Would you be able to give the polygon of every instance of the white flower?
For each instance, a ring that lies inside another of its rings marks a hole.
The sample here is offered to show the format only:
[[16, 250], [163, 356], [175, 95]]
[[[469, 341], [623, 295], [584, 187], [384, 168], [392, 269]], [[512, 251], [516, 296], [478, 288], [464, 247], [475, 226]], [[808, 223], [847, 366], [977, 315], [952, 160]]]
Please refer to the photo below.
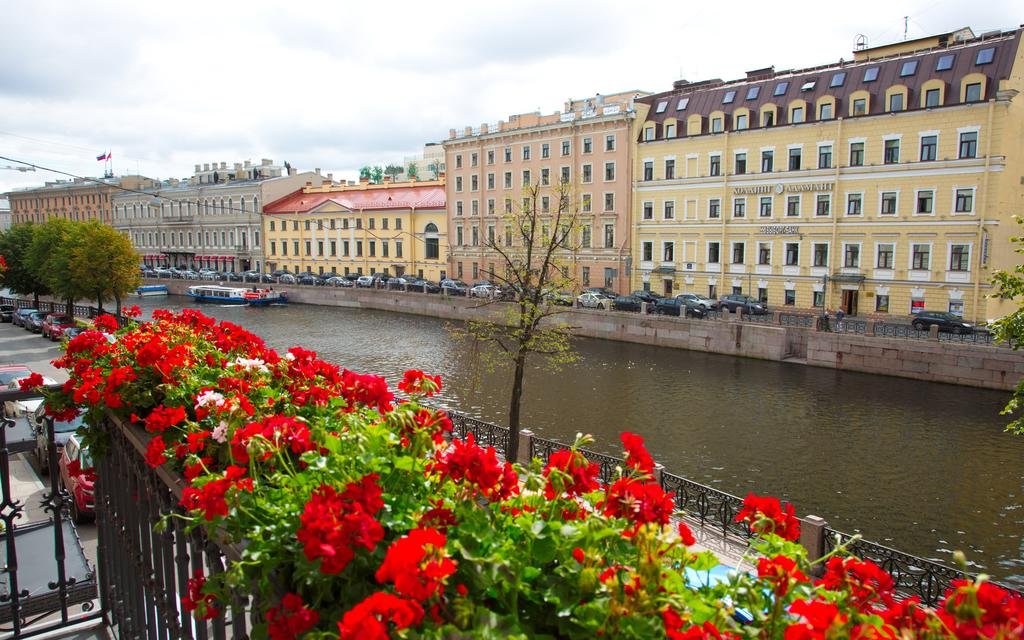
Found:
[[294, 354], [290, 352], [289, 352], [285, 354], [284, 358], [290, 361], [294, 361], [296, 358]]
[[224, 396], [218, 392], [209, 390], [201, 393], [196, 397], [195, 408], [197, 409], [209, 405], [218, 406], [224, 401]]
[[225, 421], [221, 421], [218, 426], [214, 428], [211, 435], [214, 440], [220, 443], [225, 443], [228, 425]]
[[232, 364], [247, 371], [254, 370], [265, 373], [269, 372], [269, 370], [262, 359], [249, 359], [238, 357]]

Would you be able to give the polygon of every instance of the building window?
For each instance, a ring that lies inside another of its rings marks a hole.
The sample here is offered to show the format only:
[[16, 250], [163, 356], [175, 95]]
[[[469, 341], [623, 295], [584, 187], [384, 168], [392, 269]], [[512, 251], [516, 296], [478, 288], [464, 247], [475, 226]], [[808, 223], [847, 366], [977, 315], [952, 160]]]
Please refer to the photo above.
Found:
[[487, 189], [491, 190], [495, 189], [495, 173], [487, 173]]
[[712, 219], [716, 219], [720, 217], [720, 206], [721, 202], [720, 199], [714, 198], [716, 199], [710, 199], [709, 202], [708, 217]]
[[479, 190], [479, 186], [478, 177], [477, 175], [472, 175], [471, 178], [471, 191], [475, 191], [474, 192]]
[[797, 266], [799, 263], [799, 243], [786, 243], [785, 248], [785, 262], [786, 266]]
[[813, 246], [813, 266], [818, 267], [824, 267], [828, 266], [828, 244], [824, 243], [815, 243]]
[[495, 162], [495, 152], [494, 150], [491, 150], [487, 151], [487, 164], [492, 166]]
[[532, 185], [532, 178], [530, 170], [527, 169], [522, 171], [522, 186], [525, 187]]
[[743, 264], [745, 256], [745, 243], [741, 242], [734, 242], [732, 246], [732, 264]]
[[937, 135], [928, 135], [921, 137], [920, 161], [933, 161], [936, 159], [937, 145]]
[[642, 244], [642, 261], [649, 262], [653, 260], [653, 242], [649, 241], [643, 241]]
[[607, 134], [605, 141], [605, 151], [614, 151], [616, 147], [616, 138], [615, 134]]
[[504, 189], [512, 189], [512, 171], [506, 171], [503, 176], [504, 180]]
[[798, 148], [791, 148], [789, 151], [789, 162], [788, 167], [790, 171], [801, 170], [801, 165], [802, 149]]
[[461, 201], [456, 201], [456, 215], [461, 217], [464, 213], [464, 205], [463, 201], [459, 200]]
[[604, 212], [610, 212], [614, 211], [615, 207], [615, 194], [611, 192], [606, 192], [604, 195]]
[[523, 145], [522, 150], [522, 160], [527, 161], [531, 159], [531, 147], [528, 145]]
[[723, 128], [723, 121], [722, 117], [716, 117], [711, 119], [711, 133], [717, 133], [722, 132]]
[[822, 103], [819, 107], [819, 120], [827, 120], [832, 119], [833, 115], [833, 107], [832, 103]]
[[582, 271], [581, 275], [582, 283], [585, 287], [590, 285], [590, 267], [585, 266], [580, 270]]
[[560, 180], [562, 184], [567, 184], [570, 180], [570, 167], [566, 166], [560, 167]]
[[652, 125], [652, 127], [645, 127], [643, 137], [644, 141], [653, 141], [655, 138], [655, 129]]
[[865, 142], [854, 142], [850, 144], [850, 159], [849, 166], [863, 166], [864, 162]]
[[674, 219], [674, 201], [665, 201], [664, 203], [663, 214], [663, 219], [668, 220]]
[[974, 132], [964, 132], [960, 134], [959, 143], [959, 153], [958, 157], [961, 159], [972, 158], [977, 158], [977, 148], [978, 134], [975, 130]]
[[965, 272], [969, 270], [969, 263], [970, 245], [966, 244], [953, 244], [950, 248], [950, 261], [949, 270], [954, 271]]
[[509, 146], [504, 148], [504, 162], [508, 163], [512, 161], [512, 148]]
[[899, 77], [906, 77], [914, 75], [916, 71], [918, 64], [918, 60], [911, 60], [903, 63], [900, 70]]
[[543, 168], [541, 171], [541, 186], [550, 186], [550, 168]]
[[864, 98], [857, 98], [853, 100], [853, 116], [862, 115], [867, 114], [867, 100]]
[[766, 128], [773, 126], [774, 122], [774, 111], [767, 110], [762, 112], [761, 117], [761, 126]]
[[894, 93], [889, 96], [889, 107], [888, 109], [890, 112], [901, 111], [903, 110], [903, 101], [904, 97], [902, 93]]
[[951, 69], [953, 65], [955, 58], [955, 54], [948, 54], [946, 55], [940, 56], [936, 64], [935, 71], [942, 71]]
[[920, 214], [933, 214], [934, 192], [931, 190], [922, 190], [917, 192], [917, 199], [915, 213]]
[[479, 230], [477, 226], [473, 226], [471, 229], [472, 246], [479, 246]]
[[582, 153], [587, 154], [592, 153], [593, 149], [593, 145], [592, 138], [587, 137], [582, 139]]
[[858, 193], [853, 194], [848, 194], [846, 214], [852, 216], [857, 216], [862, 215], [862, 194]]
[[881, 215], [895, 215], [897, 212], [897, 192], [882, 192], [881, 199]]
[[746, 198], [735, 198], [734, 201], [734, 207], [733, 218], [741, 218], [745, 217], [745, 212]]
[[912, 244], [912, 263], [911, 268], [914, 270], [928, 270], [930, 267], [930, 245], [924, 244]]
[[604, 224], [604, 248], [614, 248], [615, 228], [614, 223]]
[[788, 305], [791, 306], [795, 305], [796, 298], [796, 294], [795, 290], [791, 289], [786, 289], [784, 292], [784, 305]]
[[736, 153], [735, 156], [735, 174], [746, 174], [746, 153]]
[[592, 194], [587, 193], [582, 195], [582, 203], [581, 208], [584, 213], [588, 213], [592, 211]]
[[665, 179], [668, 180], [674, 179], [675, 159], [665, 159]]
[[719, 176], [721, 172], [721, 159], [719, 155], [710, 155], [710, 176]]
[[569, 140], [563, 140], [561, 143], [561, 155], [566, 156], [570, 155], [571, 145]]
[[936, 88], [926, 90], [925, 97], [925, 107], [928, 108], [940, 106], [941, 90]]
[[461, 154], [457, 154], [455, 158], [456, 162], [455, 163], [455, 168], [460, 170], [463, 166], [463, 159]]
[[676, 125], [671, 123], [665, 124], [664, 135], [665, 138], [674, 138], [676, 134]]
[[879, 269], [893, 269], [894, 244], [879, 244], [877, 247], [877, 254], [876, 267]]
[[541, 158], [546, 159], [550, 157], [550, 143], [543, 143], [541, 150]]
[[748, 128], [748, 114], [738, 114], [735, 119], [735, 130], [744, 130]]
[[668, 241], [663, 243], [663, 262], [670, 262], [674, 261], [674, 242]]
[[982, 87], [981, 83], [970, 83], [966, 85], [965, 92], [965, 102], [974, 102], [982, 100]]
[[832, 167], [832, 145], [823, 145], [818, 147], [818, 169], [827, 169]]
[[831, 196], [826, 194], [818, 194], [816, 197], [816, 207], [815, 211], [817, 216], [830, 216], [830, 210]]
[[800, 206], [801, 200], [799, 195], [791, 195], [787, 196], [786, 213], [787, 217], [796, 217], [800, 215]]
[[889, 309], [889, 295], [876, 294], [875, 299], [876, 302], [875, 307], [875, 311], [881, 313], [888, 313]]
[[758, 243], [758, 264], [763, 266], [771, 264], [771, 243]]
[[720, 261], [720, 242], [709, 242], [708, 245], [707, 259], [708, 263], [714, 264], [718, 264]]
[[982, 65], [991, 63], [994, 59], [995, 47], [990, 47], [979, 50], [976, 56], [975, 65]]
[[790, 116], [790, 123], [800, 123], [804, 122], [804, 108], [800, 106], [796, 106], [791, 109]]
[[605, 181], [615, 181], [615, 162], [605, 162]]
[[770, 150], [762, 151], [761, 158], [761, 173], [769, 173], [773, 171], [773, 166], [774, 152]]
[[955, 212], [960, 213], [969, 213], [973, 212], [973, 204], [974, 188], [964, 188], [962, 189], [956, 189], [955, 196]]
[[643, 203], [642, 208], [642, 218], [645, 220], [653, 220], [653, 203], [648, 201]]
[[649, 181], [653, 180], [653, 164], [654, 164], [652, 160], [648, 160], [643, 163], [643, 181]]
[[859, 262], [860, 244], [847, 244], [844, 248], [844, 267], [849, 268], [859, 268]]
[[898, 139], [888, 139], [884, 141], [884, 156], [883, 158], [884, 164], [895, 164], [899, 162], [900, 140]]
[[760, 217], [771, 217], [772, 213], [772, 206], [773, 198], [769, 196], [770, 197], [761, 197], [759, 204], [759, 213]]

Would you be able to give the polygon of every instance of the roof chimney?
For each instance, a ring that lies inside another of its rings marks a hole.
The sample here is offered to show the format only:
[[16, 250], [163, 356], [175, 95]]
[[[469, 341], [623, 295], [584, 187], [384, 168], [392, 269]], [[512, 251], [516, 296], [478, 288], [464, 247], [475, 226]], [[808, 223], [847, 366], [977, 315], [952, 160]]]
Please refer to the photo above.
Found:
[[227, 163], [223, 161], [220, 164], [220, 169], [225, 170], [227, 169]]
[[203, 166], [203, 172], [208, 171], [210, 170], [210, 166], [208, 163], [204, 163]]
[[332, 186], [333, 182], [329, 179], [323, 179], [321, 183], [321, 187], [328, 187]]
[[328, 172], [327, 177], [328, 181], [333, 182], [333, 173]]
[[321, 168], [317, 167], [316, 167], [314, 171], [315, 173], [319, 175], [321, 171]]
[[201, 165], [199, 164], [195, 164], [195, 168], [194, 171], [195, 173], [199, 173], [201, 169], [200, 170]]

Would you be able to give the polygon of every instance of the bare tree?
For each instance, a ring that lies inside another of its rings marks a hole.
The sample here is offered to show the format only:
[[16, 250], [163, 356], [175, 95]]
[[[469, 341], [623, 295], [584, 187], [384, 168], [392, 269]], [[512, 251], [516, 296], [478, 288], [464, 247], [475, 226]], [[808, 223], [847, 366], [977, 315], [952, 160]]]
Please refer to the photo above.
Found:
[[[509, 363], [514, 369], [509, 405], [508, 423], [510, 430], [510, 440], [506, 458], [511, 461], [517, 459], [525, 371], [528, 357], [534, 354], [543, 357], [548, 365], [556, 369], [578, 358], [571, 345], [572, 327], [554, 317], [568, 309], [558, 305], [560, 291], [575, 288], [574, 270], [581, 232], [580, 215], [572, 188], [566, 182], [553, 186], [529, 185], [523, 188], [522, 202], [506, 208], [503, 233], [486, 236], [484, 245], [500, 266], [497, 272], [485, 272], [491, 281], [499, 285], [506, 299], [511, 298], [511, 304], [505, 305], [499, 319], [470, 321], [464, 328], [454, 329], [455, 334], [477, 342], [491, 358], [490, 363]], [[485, 304], [496, 304], [497, 298]]]

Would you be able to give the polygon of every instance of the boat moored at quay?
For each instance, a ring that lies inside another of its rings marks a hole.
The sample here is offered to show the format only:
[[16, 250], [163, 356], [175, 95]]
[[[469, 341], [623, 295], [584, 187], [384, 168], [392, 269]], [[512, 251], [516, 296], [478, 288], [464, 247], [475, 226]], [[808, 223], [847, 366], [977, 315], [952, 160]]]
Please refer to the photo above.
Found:
[[168, 295], [168, 289], [166, 285], [158, 284], [160, 285], [143, 285], [136, 288], [136, 295], [141, 297], [162, 296]]
[[209, 302], [236, 305], [263, 306], [274, 304], [282, 304], [287, 302], [287, 294], [283, 292], [278, 292], [268, 288], [258, 288], [228, 287], [217, 285], [198, 285], [188, 287], [187, 295], [198, 302]]

